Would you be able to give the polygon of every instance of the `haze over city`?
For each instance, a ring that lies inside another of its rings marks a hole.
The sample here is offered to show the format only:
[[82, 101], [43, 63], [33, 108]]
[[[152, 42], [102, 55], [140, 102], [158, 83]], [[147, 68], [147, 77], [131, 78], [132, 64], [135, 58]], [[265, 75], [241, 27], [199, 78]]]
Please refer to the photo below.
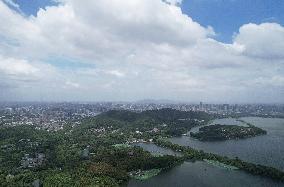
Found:
[[99, 0], [94, 1], [88, 0], [81, 1], [71, 0], [46, 0], [40, 1], [0, 0], [0, 101], [133, 101], [147, 99], [158, 99], [191, 102], [204, 101], [210, 103], [284, 103], [284, 12], [284, 2], [280, 0], [269, 1], [263, 0], [254, 1], [250, 0], [229, 1], [217, 0], [117, 0], [113, 1]]

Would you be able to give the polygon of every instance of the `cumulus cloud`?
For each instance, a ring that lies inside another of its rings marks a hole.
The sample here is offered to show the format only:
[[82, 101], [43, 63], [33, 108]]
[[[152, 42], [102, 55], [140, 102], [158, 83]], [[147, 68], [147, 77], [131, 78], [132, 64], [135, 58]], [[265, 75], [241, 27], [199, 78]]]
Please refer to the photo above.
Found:
[[271, 59], [277, 58], [282, 59], [284, 58], [284, 27], [276, 23], [264, 23], [259, 25], [253, 24], [248, 24], [244, 25], [239, 29], [239, 33], [235, 36], [234, 42], [239, 45], [243, 46], [244, 50], [244, 54], [247, 55], [254, 57], [264, 58]]
[[[251, 24], [243, 25], [236, 35], [232, 44], [225, 44], [214, 39], [214, 30], [211, 26], [205, 27], [194, 21], [187, 15], [183, 14], [179, 5], [181, 0], [115, 0], [111, 1], [103, 0], [87, 0], [83, 1], [71, 0], [60, 0], [58, 5], [39, 10], [36, 16], [25, 17], [10, 8], [0, 0], [0, 19], [4, 21], [0, 25], [0, 71], [3, 84], [12, 83], [11, 75], [19, 77], [29, 77], [34, 82], [21, 84], [29, 87], [29, 89], [21, 87], [17, 91], [24, 94], [29, 91], [32, 98], [42, 97], [56, 99], [109, 100], [131, 100], [148, 98], [185, 100], [232, 101], [243, 101], [242, 97], [251, 92], [262, 95], [261, 89], [278, 90], [280, 96], [283, 90], [282, 80], [284, 58], [283, 53], [283, 27], [277, 23]], [[93, 64], [89, 67], [77, 65], [66, 68], [49, 64], [50, 57], [61, 57], [73, 59], [78, 59], [76, 63]], [[279, 100], [283, 102], [283, 97], [267, 94], [267, 101]]]
[[46, 10], [40, 9], [36, 17], [31, 17], [27, 20], [8, 9], [4, 4], [0, 5], [1, 12], [0, 14], [1, 18], [6, 19], [5, 23], [1, 27], [1, 33], [9, 33], [10, 37], [17, 40], [21, 46], [25, 47], [34, 48], [38, 54], [43, 54], [35, 48], [41, 49], [45, 48], [45, 52], [58, 52], [84, 55], [97, 56], [100, 51], [115, 50], [117, 52], [126, 53], [123, 51], [117, 51], [128, 44], [129, 46], [153, 43], [155, 44], [168, 43], [176, 45], [193, 45], [199, 40], [213, 33], [212, 29], [204, 28], [190, 18], [182, 13], [180, 8], [166, 4], [158, 0], [152, 0], [112, 1], [111, 3], [108, 1], [99, 0], [97, 1], [84, 1], [84, 3], [77, 1], [67, 1], [57, 7], [47, 7]]

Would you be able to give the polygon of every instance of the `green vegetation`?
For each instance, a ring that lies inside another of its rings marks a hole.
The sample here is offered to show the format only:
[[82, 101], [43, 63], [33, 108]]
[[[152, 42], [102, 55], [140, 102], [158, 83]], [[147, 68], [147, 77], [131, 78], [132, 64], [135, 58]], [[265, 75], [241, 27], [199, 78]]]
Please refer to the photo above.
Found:
[[[71, 127], [71, 125], [67, 125], [63, 130], [55, 132], [49, 132], [42, 130], [36, 130], [33, 126], [0, 127], [0, 182], [1, 186], [30, 186], [33, 182], [38, 181], [45, 186], [118, 186], [127, 182], [130, 179], [129, 172], [141, 170], [144, 171], [155, 169], [168, 169], [182, 162], [182, 159], [174, 156], [155, 156], [139, 147], [131, 146], [127, 145], [133, 141], [148, 140], [161, 135], [166, 136], [170, 136], [172, 131], [182, 129], [183, 132], [189, 129], [193, 126], [199, 125], [199, 122], [194, 120], [180, 121], [177, 119], [184, 118], [189, 118], [192, 114], [168, 109], [158, 111], [154, 111], [139, 113], [124, 111], [111, 111], [98, 116], [94, 118], [85, 119], [80, 126]], [[195, 114], [194, 118], [202, 119], [204, 115], [208, 117], [210, 116], [203, 113]]]
[[[162, 109], [138, 113], [126, 111], [110, 111], [102, 114], [96, 117], [85, 119], [81, 125], [73, 126], [67, 124], [63, 130], [55, 132], [49, 132], [42, 130], [38, 130], [31, 126], [4, 127], [0, 127], [0, 183], [2, 187], [19, 186], [31, 186], [32, 183], [40, 183], [48, 187], [66, 187], [73, 186], [78, 187], [83, 186], [92, 187], [119, 186], [127, 183], [130, 178], [134, 176], [138, 179], [145, 179], [156, 175], [162, 170], [168, 170], [188, 159], [195, 160], [201, 160], [205, 159], [236, 167], [253, 174], [265, 176], [279, 180], [283, 180], [283, 173], [273, 168], [247, 163], [237, 159], [231, 159], [213, 154], [195, 150], [190, 148], [172, 144], [159, 138], [164, 137], [179, 136], [194, 127], [200, 125], [204, 125], [214, 117], [202, 112], [185, 112], [169, 109]], [[180, 157], [167, 155], [163, 156], [155, 156], [139, 147], [129, 145], [135, 142], [153, 142], [159, 145], [173, 149], [175, 151], [183, 153], [184, 156]]]
[[125, 148], [129, 148], [131, 146], [127, 144], [114, 144], [116, 145], [112, 145], [116, 148], [120, 148], [124, 149]]
[[210, 160], [205, 159], [203, 160], [209, 164], [219, 167], [224, 168], [230, 170], [235, 170], [239, 169], [239, 168], [229, 165], [222, 163], [218, 162], [220, 161]]
[[260, 128], [254, 126], [248, 123], [248, 127], [233, 125], [223, 125], [217, 124], [215, 125], [211, 125], [202, 127], [198, 130], [200, 131], [196, 133], [190, 132], [190, 136], [197, 139], [201, 141], [219, 141], [233, 139], [240, 139], [252, 137], [260, 135], [263, 135], [267, 133], [266, 131]]
[[[146, 111], [139, 113], [132, 112], [128, 111], [117, 111], [113, 110], [102, 114], [96, 118], [94, 118], [87, 120], [90, 125], [96, 124], [100, 127], [105, 124], [111, 124], [112, 128], [115, 129], [120, 128], [120, 131], [124, 133], [132, 133], [136, 131], [143, 132], [143, 136], [135, 135], [135, 137], [153, 138], [153, 136], [180, 136], [189, 131], [193, 127], [207, 124], [208, 121], [215, 117], [204, 112], [188, 112], [180, 111], [172, 109], [162, 109], [160, 110], [156, 110]], [[154, 130], [156, 127], [156, 131]]]
[[135, 172], [131, 172], [130, 174], [131, 178], [133, 178], [139, 180], [146, 180], [155, 176], [159, 174], [162, 170], [163, 169], [151, 169], [153, 170], [140, 171], [142, 170]]
[[[46, 186], [118, 186], [128, 181], [129, 177], [128, 172], [140, 170], [147, 170], [173, 167], [181, 162], [181, 159], [173, 156], [154, 156], [139, 147], [117, 144], [113, 146], [114, 143], [121, 143], [120, 140], [125, 138], [117, 138], [117, 136], [112, 134], [107, 135], [107, 133], [100, 137], [97, 137], [96, 134], [92, 135], [87, 131], [77, 130], [70, 134], [66, 132], [48, 133], [46, 131], [38, 130], [25, 126], [26, 127], [1, 128], [0, 132], [1, 136], [0, 164], [0, 180], [1, 186], [30, 186], [31, 183], [38, 179]], [[38, 153], [45, 154], [45, 161], [40, 165], [32, 165], [32, 167], [23, 167], [22, 162], [25, 154], [30, 154], [29, 159], [33, 161]], [[78, 132], [83, 133], [77, 137]], [[82, 156], [85, 151], [87, 156]]]

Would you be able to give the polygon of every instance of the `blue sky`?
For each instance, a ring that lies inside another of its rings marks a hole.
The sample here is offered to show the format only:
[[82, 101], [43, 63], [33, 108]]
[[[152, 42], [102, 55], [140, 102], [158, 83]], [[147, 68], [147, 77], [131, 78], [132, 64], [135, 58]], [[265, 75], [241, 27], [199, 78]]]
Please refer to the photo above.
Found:
[[[212, 26], [217, 34], [216, 39], [223, 42], [231, 43], [233, 34], [239, 30], [240, 26], [249, 23], [255, 23], [259, 24], [265, 22], [275, 22], [284, 25], [284, 0], [184, 0], [181, 6], [183, 13], [187, 14], [195, 21], [199, 23], [204, 26]], [[50, 0], [15, 0], [14, 2], [18, 4], [23, 12], [27, 15], [36, 15], [38, 9], [46, 6], [55, 5], [56, 3]]]
[[227, 42], [231, 41], [232, 36], [234, 32], [237, 32], [239, 27], [244, 24], [251, 23], [274, 22], [284, 25], [284, 0], [184, 0], [182, 7], [183, 12], [189, 15], [196, 21], [200, 23], [205, 26], [210, 25], [214, 28], [216, 33], [219, 33], [218, 40], [222, 41]]
[[47, 6], [55, 5], [56, 4], [55, 1], [47, 0], [14, 0], [15, 3], [19, 5], [21, 10], [27, 15], [36, 15], [36, 14], [40, 7], [41, 8]]

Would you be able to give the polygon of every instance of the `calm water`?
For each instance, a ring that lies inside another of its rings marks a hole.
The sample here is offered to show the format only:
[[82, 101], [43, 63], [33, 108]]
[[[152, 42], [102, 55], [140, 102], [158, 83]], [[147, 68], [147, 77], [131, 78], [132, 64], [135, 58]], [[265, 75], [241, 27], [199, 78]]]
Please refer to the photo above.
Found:
[[150, 179], [145, 181], [131, 180], [128, 185], [128, 187], [229, 187], [279, 187], [284, 185], [273, 181], [272, 180], [251, 175], [238, 170], [232, 171], [210, 165], [204, 162], [197, 162], [193, 163], [189, 162], [185, 162], [185, 163], [170, 170], [170, 171], [162, 173]]
[[[223, 142], [201, 142], [186, 136], [178, 138], [169, 139], [174, 143], [182, 145], [190, 146], [197, 149], [201, 149], [207, 152], [211, 152], [232, 157], [238, 156], [240, 158], [247, 161], [275, 167], [284, 170], [284, 119], [270, 119], [250, 117], [242, 119], [268, 131], [267, 135], [241, 140], [231, 140]], [[186, 162], [181, 165], [174, 168], [167, 172], [165, 172], [146, 181], [131, 180], [128, 185], [128, 187], [150, 187], [154, 186], [171, 187], [228, 187], [253, 187], [257, 186], [264, 187], [277, 187], [284, 186], [284, 183], [278, 183], [267, 178], [262, 178], [258, 176], [254, 176], [239, 170], [229, 170], [211, 165], [205, 162], [198, 162], [200, 161], [194, 163]], [[151, 144], [136, 144], [155, 154], [168, 154], [172, 155], [179, 154], [170, 150]], [[232, 118], [214, 120], [212, 123], [216, 123], [232, 125], [244, 125]], [[191, 130], [193, 131], [198, 131], [199, 127]]]
[[[185, 136], [178, 138], [171, 138], [170, 140], [174, 143], [188, 146], [205, 151], [227, 156], [234, 158], [236, 156], [243, 160], [255, 163], [274, 167], [280, 169], [284, 171], [284, 119], [261, 118], [251, 117], [246, 118], [242, 118], [242, 119], [259, 127], [267, 131], [267, 135], [259, 136], [251, 138], [239, 140], [231, 140], [219, 142], [202, 142], [194, 139], [190, 137]], [[215, 123], [232, 125], [236, 124], [239, 125], [241, 123], [232, 118], [228, 118], [226, 119], [219, 119], [212, 122]], [[191, 130], [193, 131], [197, 131], [199, 127]]]

